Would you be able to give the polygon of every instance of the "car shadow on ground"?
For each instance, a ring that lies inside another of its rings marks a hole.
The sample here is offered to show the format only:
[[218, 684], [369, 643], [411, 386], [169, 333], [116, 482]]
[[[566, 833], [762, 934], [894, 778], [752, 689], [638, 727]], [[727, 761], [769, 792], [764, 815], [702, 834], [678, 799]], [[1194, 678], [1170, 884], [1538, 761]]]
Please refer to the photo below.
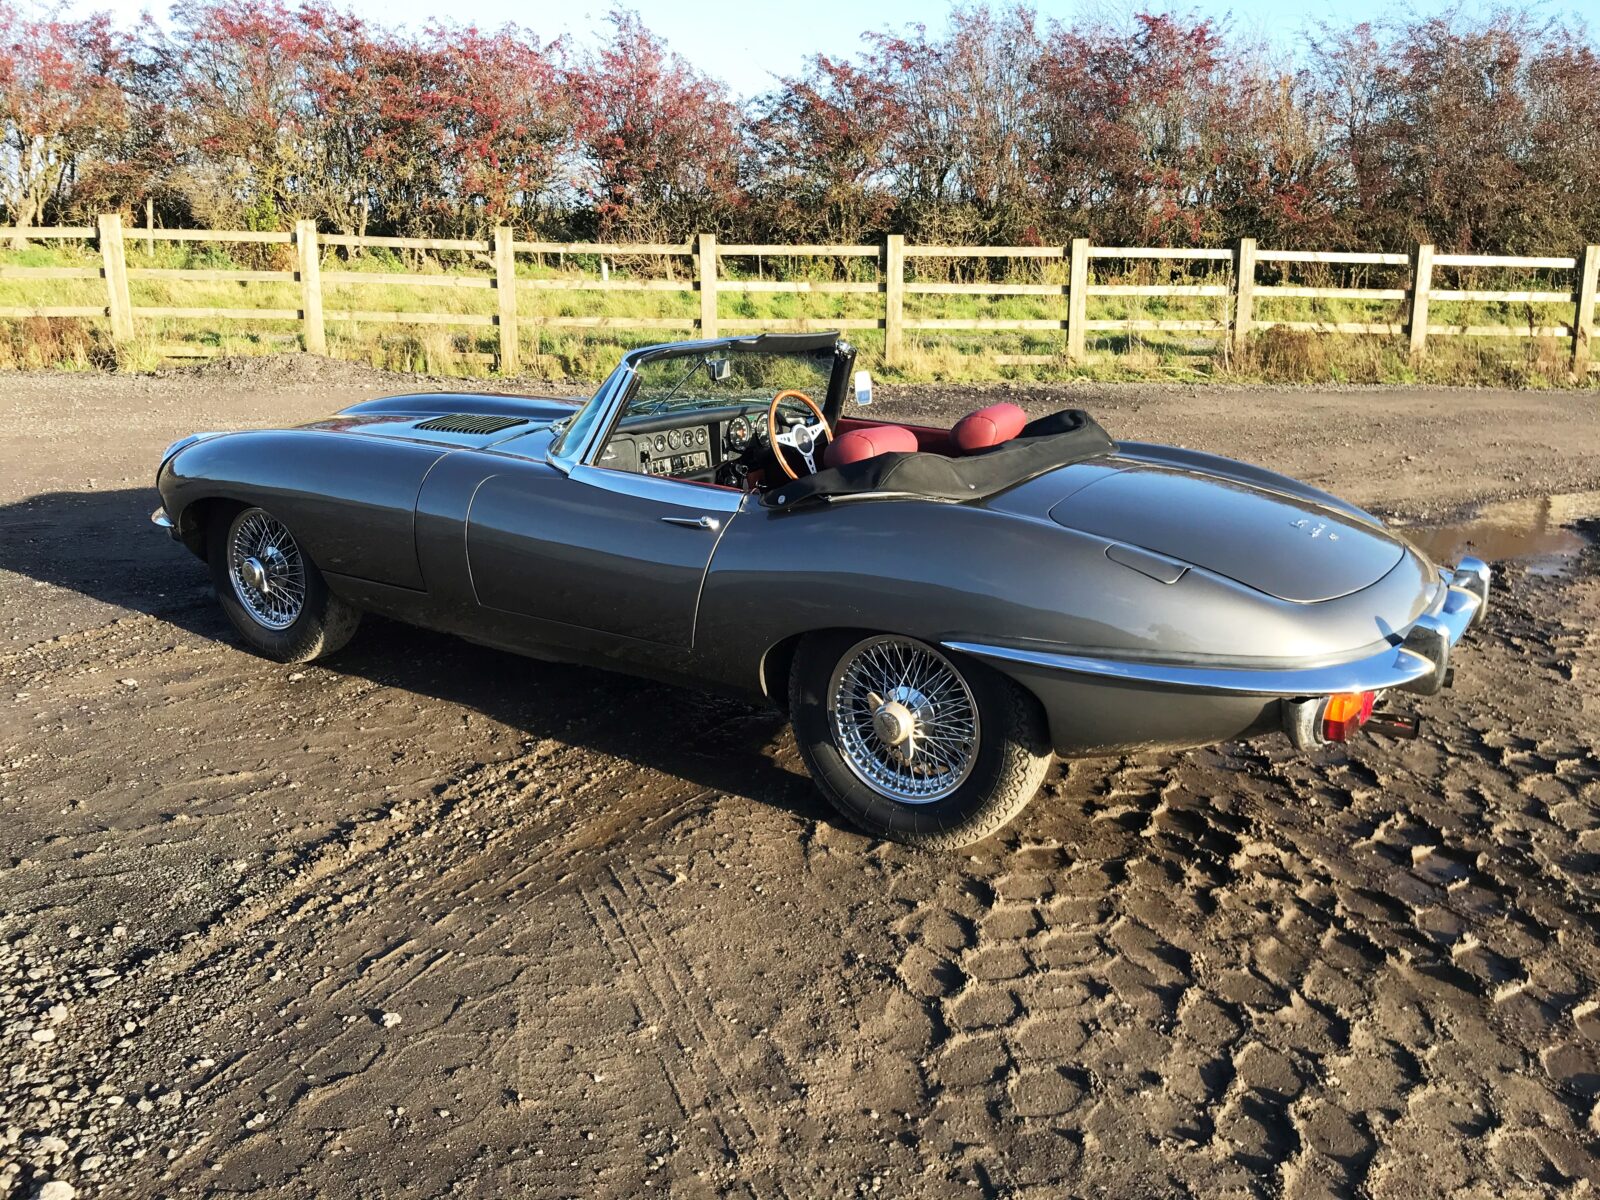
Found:
[[45, 493], [0, 507], [0, 569], [75, 592], [109, 605], [169, 620], [190, 632], [215, 639], [226, 635], [226, 622], [212, 600], [207, 569], [148, 519], [160, 500], [154, 489], [130, 488], [117, 490]]
[[830, 814], [805, 775], [781, 761], [795, 757], [782, 714], [732, 699], [700, 693], [593, 668], [541, 661], [473, 644], [451, 636], [368, 615], [349, 648], [315, 665], [471, 709], [535, 738], [550, 738], [683, 779], [699, 787], [748, 797], [812, 820], [828, 820]]
[[[804, 774], [780, 761], [795, 757], [782, 715], [733, 700], [594, 669], [538, 661], [474, 645], [459, 638], [368, 616], [349, 647], [315, 666], [469, 708], [537, 739], [551, 738], [680, 777], [700, 787], [749, 797], [812, 820], [829, 820], [830, 813]], [[148, 521], [159, 500], [152, 488], [48, 493], [0, 507], [0, 570], [61, 588], [113, 607], [166, 620], [195, 636], [240, 645], [215, 602], [207, 567]], [[276, 666], [260, 659], [264, 673]]]

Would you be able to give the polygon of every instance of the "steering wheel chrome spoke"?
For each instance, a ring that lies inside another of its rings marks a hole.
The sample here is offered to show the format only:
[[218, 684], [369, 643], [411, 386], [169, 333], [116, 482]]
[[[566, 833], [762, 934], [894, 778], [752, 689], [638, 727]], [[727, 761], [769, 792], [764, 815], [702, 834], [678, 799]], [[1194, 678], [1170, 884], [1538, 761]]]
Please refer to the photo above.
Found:
[[[767, 417], [768, 440], [774, 447], [773, 454], [783, 472], [791, 479], [801, 478], [783, 452], [786, 447], [801, 458], [808, 474], [818, 470], [817, 459], [822, 447], [833, 440], [833, 432], [822, 409], [806, 394], [795, 390], [787, 390], [777, 394], [769, 405]], [[816, 418], [812, 423], [801, 421], [779, 432], [777, 415], [779, 407], [784, 400], [797, 400], [809, 408]]]
[[823, 438], [831, 438], [831, 432], [823, 421], [815, 424], [798, 424], [779, 434], [775, 440], [778, 444], [792, 449], [802, 457], [809, 473], [815, 473], [817, 469], [815, 459], [817, 451]]

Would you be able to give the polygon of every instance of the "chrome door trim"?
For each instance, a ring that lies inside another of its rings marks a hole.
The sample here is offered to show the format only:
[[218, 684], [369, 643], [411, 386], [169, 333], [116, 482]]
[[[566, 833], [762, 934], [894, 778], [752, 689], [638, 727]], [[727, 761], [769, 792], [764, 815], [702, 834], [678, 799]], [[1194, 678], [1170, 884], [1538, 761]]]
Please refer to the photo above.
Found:
[[715, 532], [721, 528], [721, 521], [712, 517], [703, 515], [698, 518], [670, 516], [664, 516], [659, 519], [664, 523]]

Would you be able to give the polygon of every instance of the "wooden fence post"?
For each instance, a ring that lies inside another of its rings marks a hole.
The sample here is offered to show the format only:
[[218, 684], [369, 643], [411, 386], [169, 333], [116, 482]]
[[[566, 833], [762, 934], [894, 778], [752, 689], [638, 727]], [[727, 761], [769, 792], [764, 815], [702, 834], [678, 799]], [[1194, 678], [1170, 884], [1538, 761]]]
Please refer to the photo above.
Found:
[[904, 358], [904, 314], [905, 260], [903, 235], [889, 234], [885, 239], [882, 266], [885, 290], [884, 345], [884, 366], [899, 366]]
[[1422, 243], [1415, 246], [1412, 257], [1412, 274], [1409, 316], [1407, 324], [1410, 355], [1413, 362], [1421, 360], [1425, 354], [1429, 315], [1429, 297], [1431, 289], [1434, 249], [1432, 244]]
[[698, 235], [697, 269], [700, 298], [700, 333], [702, 338], [710, 339], [718, 337], [718, 299], [717, 295], [718, 263], [717, 240], [715, 235], [703, 233]]
[[298, 254], [298, 272], [302, 294], [303, 341], [306, 352], [321, 355], [327, 352], [323, 315], [320, 270], [320, 251], [315, 221], [301, 220], [296, 223], [295, 238]]
[[1089, 241], [1085, 238], [1076, 238], [1070, 243], [1067, 307], [1067, 340], [1066, 357], [1069, 362], [1082, 362], [1086, 356], [1086, 333]]
[[107, 313], [114, 342], [125, 342], [133, 337], [132, 311], [126, 263], [122, 221], [120, 214], [99, 214], [98, 219], [98, 240], [101, 251], [107, 291]]
[[1233, 260], [1234, 274], [1234, 310], [1232, 316], [1232, 348], [1236, 352], [1244, 348], [1253, 323], [1254, 290], [1256, 285], [1256, 262], [1257, 246], [1255, 238], [1241, 237], [1236, 243]]
[[1576, 309], [1573, 327], [1572, 369], [1580, 382], [1585, 381], [1590, 365], [1595, 324], [1595, 307], [1600, 280], [1600, 245], [1591, 244], [1584, 247], [1578, 266], [1578, 285], [1576, 289]]
[[496, 274], [495, 285], [498, 301], [499, 367], [501, 375], [515, 375], [520, 371], [518, 311], [513, 229], [508, 226], [500, 226], [495, 229], [494, 248]]

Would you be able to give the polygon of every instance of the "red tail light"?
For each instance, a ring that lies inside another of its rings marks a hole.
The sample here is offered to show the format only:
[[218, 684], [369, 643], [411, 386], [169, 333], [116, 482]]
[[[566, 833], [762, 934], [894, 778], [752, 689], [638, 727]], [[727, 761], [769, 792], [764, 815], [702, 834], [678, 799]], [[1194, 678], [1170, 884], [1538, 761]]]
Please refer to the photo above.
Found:
[[1325, 740], [1331, 742], [1344, 742], [1367, 721], [1373, 711], [1376, 693], [1369, 691], [1360, 693], [1344, 693], [1330, 696], [1322, 712], [1322, 732]]

